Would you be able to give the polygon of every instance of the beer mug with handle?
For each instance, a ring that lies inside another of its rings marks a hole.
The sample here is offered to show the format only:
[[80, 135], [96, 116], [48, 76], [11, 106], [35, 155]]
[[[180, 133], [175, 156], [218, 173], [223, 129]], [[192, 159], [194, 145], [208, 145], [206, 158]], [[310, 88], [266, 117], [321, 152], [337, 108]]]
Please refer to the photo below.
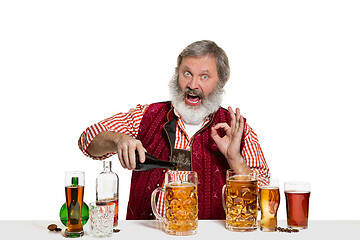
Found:
[[257, 178], [257, 172], [252, 172], [248, 174], [242, 174], [237, 171], [231, 169], [227, 170], [226, 177], [226, 185], [223, 186], [222, 193], [222, 197], [223, 205], [226, 215], [226, 229], [233, 231], [253, 231], [257, 229], [257, 215], [258, 211], [257, 202], [258, 195]]
[[[191, 235], [196, 233], [198, 225], [198, 201], [197, 184], [198, 182], [197, 173], [192, 171], [172, 171], [170, 170], [165, 174], [164, 187], [160, 187], [154, 190], [151, 197], [151, 202], [152, 210], [156, 217], [164, 224], [166, 233], [172, 235]], [[156, 197], [159, 192], [158, 201]]]

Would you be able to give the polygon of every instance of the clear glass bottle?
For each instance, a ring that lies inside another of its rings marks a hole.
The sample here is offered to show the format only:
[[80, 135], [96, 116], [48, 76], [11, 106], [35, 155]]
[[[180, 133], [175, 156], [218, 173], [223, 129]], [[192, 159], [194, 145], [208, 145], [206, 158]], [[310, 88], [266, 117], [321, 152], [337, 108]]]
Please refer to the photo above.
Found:
[[99, 175], [96, 180], [96, 200], [97, 204], [104, 205], [108, 204], [109, 203], [115, 203], [114, 226], [118, 226], [118, 198], [119, 180], [118, 176], [116, 173], [112, 172], [112, 162], [108, 160], [104, 160], [103, 163], [103, 170]]

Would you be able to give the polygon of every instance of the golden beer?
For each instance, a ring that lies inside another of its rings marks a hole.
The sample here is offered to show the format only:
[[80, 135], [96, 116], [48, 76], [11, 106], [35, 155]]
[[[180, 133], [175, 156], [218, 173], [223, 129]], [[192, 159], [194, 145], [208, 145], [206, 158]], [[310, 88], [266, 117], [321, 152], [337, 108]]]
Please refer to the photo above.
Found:
[[225, 202], [226, 216], [226, 229], [233, 231], [251, 231], [257, 229], [257, 202], [258, 190], [256, 177], [254, 178], [250, 176], [242, 175], [235, 175], [227, 178], [226, 182], [226, 198]]
[[[193, 171], [170, 171], [165, 174], [164, 184], [164, 188], [159, 187], [154, 190], [151, 196], [151, 204], [152, 210], [155, 215], [164, 225], [166, 233], [172, 235], [180, 235], [180, 236], [196, 234], [198, 225], [198, 199], [197, 186], [198, 182], [197, 173]], [[165, 211], [162, 217], [157, 208], [156, 199], [157, 193], [162, 193], [164, 197], [164, 201], [158, 204], [164, 203], [163, 208]]]
[[277, 212], [279, 207], [280, 199], [279, 187], [269, 186], [262, 186], [264, 187], [260, 187], [260, 195], [259, 193], [260, 201], [259, 199], [261, 211], [260, 230], [265, 231], [276, 231], [277, 227]]
[[198, 204], [197, 187], [195, 184], [187, 182], [179, 183], [181, 182], [173, 182], [165, 185], [165, 205], [167, 222], [165, 227], [167, 232], [189, 232], [196, 231], [198, 222]]

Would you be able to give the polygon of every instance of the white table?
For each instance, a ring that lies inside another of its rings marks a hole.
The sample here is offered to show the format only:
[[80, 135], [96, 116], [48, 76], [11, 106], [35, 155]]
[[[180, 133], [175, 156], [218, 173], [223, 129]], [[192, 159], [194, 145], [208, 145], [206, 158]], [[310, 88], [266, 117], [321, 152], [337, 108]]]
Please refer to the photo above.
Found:
[[[160, 239], [190, 239], [205, 240], [213, 239], [230, 240], [234, 239], [239, 240], [243, 239], [250, 240], [255, 239], [259, 240], [264, 239], [274, 239], [278, 240], [285, 239], [335, 239], [339, 240], [352, 239], [360, 239], [359, 233], [360, 229], [360, 221], [310, 221], [308, 229], [296, 233], [274, 232], [262, 232], [259, 230], [252, 232], [231, 232], [225, 229], [225, 222], [220, 220], [200, 220], [197, 234], [190, 236], [172, 236], [164, 233], [159, 222], [154, 220], [152, 221], [131, 221], [121, 220], [116, 228], [122, 230], [118, 233], [114, 233], [113, 236], [105, 239]], [[38, 240], [45, 239], [49, 240], [54, 239], [65, 239], [62, 234], [48, 231], [47, 226], [52, 223], [56, 224], [64, 230], [65, 228], [60, 221], [10, 221], [0, 220], [0, 238], [5, 240], [16, 239], [34, 239]], [[85, 235], [81, 239], [94, 239], [88, 235], [88, 224], [84, 225]], [[278, 226], [282, 227], [286, 227], [286, 221], [278, 221]]]

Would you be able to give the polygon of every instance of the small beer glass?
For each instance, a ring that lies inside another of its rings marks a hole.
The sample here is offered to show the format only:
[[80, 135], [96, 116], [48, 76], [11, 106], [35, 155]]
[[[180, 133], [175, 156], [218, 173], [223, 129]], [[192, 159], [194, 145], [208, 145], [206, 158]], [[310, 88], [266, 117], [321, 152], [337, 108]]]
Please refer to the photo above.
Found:
[[261, 212], [260, 226], [260, 230], [266, 232], [272, 232], [276, 231], [277, 227], [277, 212], [279, 207], [280, 201], [279, 183], [278, 179], [271, 178], [269, 183], [260, 187], [259, 190], [259, 200]]
[[287, 220], [287, 224], [289, 228], [300, 229], [308, 229], [308, 217], [309, 207], [310, 187], [310, 183], [304, 182], [284, 182], [284, 189], [286, 200]]
[[70, 171], [65, 173], [65, 191], [67, 211], [68, 216], [67, 220], [66, 229], [63, 236], [72, 238], [79, 237], [83, 236], [84, 234], [81, 216], [82, 216], [82, 211], [84, 191], [85, 176], [84, 172], [78, 171]]
[[[198, 225], [198, 202], [197, 185], [198, 181], [196, 172], [190, 171], [168, 171], [165, 175], [165, 179], [164, 188], [158, 188], [153, 191], [151, 198], [151, 202], [152, 210], [157, 218], [165, 224], [165, 233], [172, 235], [191, 235], [196, 233]], [[165, 214], [164, 218], [159, 212], [156, 202], [156, 193], [165, 194]]]
[[258, 209], [257, 202], [258, 196], [257, 175], [256, 171], [248, 174], [241, 174], [231, 169], [227, 170], [226, 177], [226, 185], [223, 186], [222, 193], [222, 197], [223, 205], [226, 215], [226, 229], [232, 231], [240, 231], [244, 232], [249, 231], [253, 231], [257, 229], [257, 217]]

